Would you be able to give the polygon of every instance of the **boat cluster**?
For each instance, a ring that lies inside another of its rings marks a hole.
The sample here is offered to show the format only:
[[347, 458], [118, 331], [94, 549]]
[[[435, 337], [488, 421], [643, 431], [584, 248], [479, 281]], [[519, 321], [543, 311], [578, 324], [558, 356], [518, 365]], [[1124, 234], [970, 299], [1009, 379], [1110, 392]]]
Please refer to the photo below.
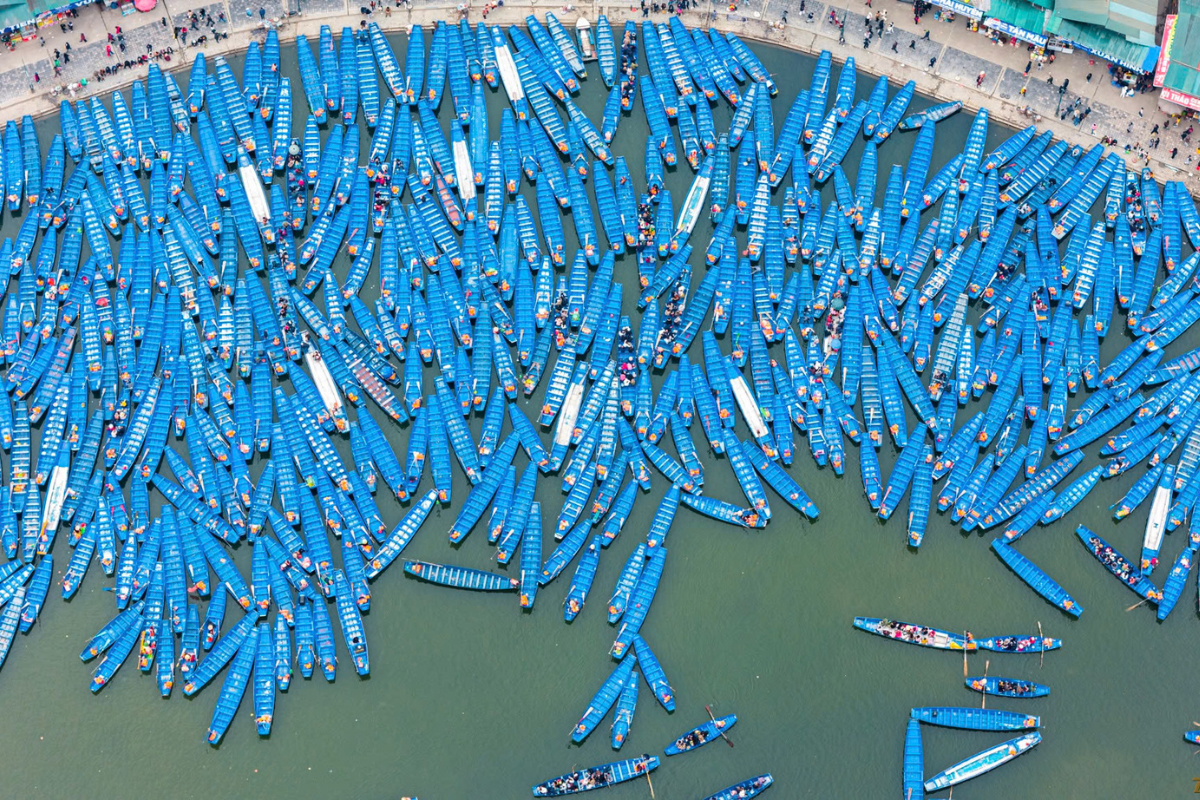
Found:
[[[60, 127], [44, 160], [32, 119], [6, 125], [0, 159], [8, 208], [25, 216], [0, 250], [13, 278], [0, 324], [8, 396], [0, 404], [0, 445], [10, 451], [6, 492], [0, 493], [0, 658], [41, 613], [53, 576], [52, 548], [61, 527], [68, 549], [62, 596], [75, 595], [95, 559], [111, 582], [118, 614], [84, 649], [98, 692], [132, 653], [169, 696], [177, 667], [190, 696], [227, 668], [207, 740], [219, 743], [250, 684], [257, 730], [265, 735], [294, 668], [336, 677], [335, 618], [358, 675], [370, 672], [364, 625], [373, 580], [398, 558], [436, 505], [451, 505], [456, 465], [471, 486], [448, 533], [452, 544], [483, 528], [501, 566], [518, 557], [517, 575], [406, 559], [409, 576], [454, 588], [517, 592], [521, 608], [575, 562], [563, 610], [568, 622], [583, 611], [601, 560], [657, 472], [669, 486], [645, 537], [628, 557], [607, 607], [617, 665], [572, 734], [579, 742], [618, 704], [613, 746], [624, 743], [636, 698], [635, 664], [662, 706], [673, 708], [673, 689], [640, 632], [665, 569], [667, 537], [679, 506], [738, 527], [764, 527], [773, 514], [765, 486], [810, 520], [819, 510], [791, 474], [799, 430], [815, 463], [841, 475], [854, 442], [868, 505], [886, 520], [908, 496], [907, 544], [922, 546], [934, 502], [965, 530], [999, 529], [993, 549], [1034, 590], [1073, 615], [1079, 604], [1010, 543], [1074, 509], [1102, 478], [1149, 466], [1117, 506], [1124, 517], [1154, 495], [1139, 568], [1082, 527], [1083, 543], [1165, 617], [1179, 596], [1200, 537], [1192, 536], [1160, 591], [1150, 581], [1164, 533], [1185, 521], [1200, 492], [1200, 349], [1165, 359], [1164, 351], [1200, 318], [1200, 255], [1183, 251], [1200, 240], [1200, 217], [1181, 183], [1157, 184], [1097, 146], [1086, 152], [1027, 127], [988, 151], [988, 111], [976, 114], [963, 148], [931, 175], [937, 124], [962, 106], [949, 103], [906, 116], [914, 83], [893, 92], [884, 76], [859, 100], [852, 58], [834, 81], [827, 52], [776, 130], [771, 74], [738, 37], [671, 24], [626, 23], [619, 48], [606, 18], [572, 36], [551, 13], [523, 28], [460, 24], [411, 29], [403, 64], [378, 26], [296, 42], [301, 86], [280, 75], [276, 34], [248, 50], [240, 81], [224, 58], [195, 57], [186, 92], [156, 66], [125, 95], [61, 105]], [[640, 185], [612, 145], [639, 97], [649, 129]], [[705, 446], [728, 463], [745, 497], [735, 502], [704, 494]], [[608, 97], [598, 126], [575, 103], [593, 46]], [[915, 131], [908, 162], [880, 169], [879, 146], [899, 131]], [[1118, 308], [1130, 341], [1106, 364], [1099, 352]], [[677, 208], [663, 177], [682, 160], [696, 173]], [[410, 510], [390, 531], [374, 496], [380, 485]], [[1098, 439], [1112, 458], [1058, 489]], [[556, 474], [565, 496], [560, 509], [544, 510], [535, 495]], [[888, 437], [900, 452], [885, 481], [878, 453]], [[489, 131], [488, 103], [504, 92], [498, 137]], [[703, 254], [690, 237], [703, 217], [714, 227]], [[394, 425], [408, 428], [402, 459], [387, 437]], [[854, 146], [861, 148], [853, 185], [842, 165]], [[713, 110], [725, 99], [729, 126], [718, 134]], [[548, 521], [557, 546], [543, 559], [543, 529]], [[245, 615], [224, 624], [230, 598]], [[152, 516], [151, 489], [168, 502]], [[651, 757], [622, 769], [649, 771]]]
[[[904, 746], [903, 789], [906, 800], [922, 800], [927, 792], [939, 791], [979, 776], [1007, 763], [1041, 742], [1040, 717], [1014, 712], [986, 708], [986, 697], [1029, 698], [1043, 697], [1049, 694], [1049, 687], [1027, 680], [991, 676], [967, 677], [967, 653], [981, 650], [1014, 653], [1044, 653], [1061, 647], [1061, 641], [1046, 636], [1000, 636], [977, 639], [968, 632], [960, 634], [920, 625], [876, 618], [856, 617], [853, 624], [857, 628], [889, 639], [935, 649], [962, 651], [964, 656], [964, 676], [966, 688], [983, 694], [984, 705], [979, 709], [964, 707], [932, 707], [911, 709]], [[965, 730], [1006, 731], [1020, 730], [1027, 731], [1019, 736], [988, 748], [946, 769], [926, 780], [924, 776], [924, 753], [920, 723]]]

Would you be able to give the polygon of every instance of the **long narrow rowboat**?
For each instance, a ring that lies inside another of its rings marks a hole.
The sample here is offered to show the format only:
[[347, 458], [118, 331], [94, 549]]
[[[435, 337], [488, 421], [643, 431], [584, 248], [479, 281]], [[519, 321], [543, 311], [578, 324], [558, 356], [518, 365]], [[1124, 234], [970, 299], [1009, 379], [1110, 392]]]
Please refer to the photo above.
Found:
[[479, 570], [449, 565], [443, 565], [407, 559], [404, 563], [405, 572], [426, 581], [456, 588], [484, 591], [515, 591], [519, 585], [519, 580]]
[[966, 781], [990, 771], [1026, 752], [1041, 742], [1041, 734], [1035, 731], [989, 748], [939, 773], [924, 783], [925, 790], [931, 792], [947, 788]]
[[863, 617], [855, 617], [853, 627], [890, 639], [936, 649], [975, 651], [976, 643], [965, 635], [898, 621]]
[[950, 116], [960, 110], [963, 105], [961, 101], [951, 101], [932, 106], [903, 118], [898, 125], [899, 130], [914, 130], [920, 128], [927, 123], [936, 123]]
[[773, 777], [769, 772], [737, 783], [705, 798], [704, 800], [745, 800], [757, 796], [773, 783]]
[[732, 727], [737, 721], [736, 715], [727, 715], [707, 722], [691, 730], [679, 737], [667, 747], [664, 752], [668, 756], [683, 753], [697, 748], [711, 741]]
[[969, 677], [965, 679], [965, 687], [984, 694], [1016, 698], [1030, 698], [1046, 696], [1051, 692], [1049, 687], [1035, 682], [1018, 679], [996, 677]]
[[647, 754], [638, 757], [601, 765], [565, 774], [532, 787], [532, 792], [535, 797], [551, 797], [575, 794], [620, 783], [642, 777], [659, 766], [659, 758]]
[[1003, 561], [1024, 581], [1042, 597], [1073, 616], [1079, 617], [1083, 609], [1066, 591], [1035, 564], [1001, 539], [997, 539], [992, 542], [992, 548]]
[[991, 709], [982, 709], [967, 707], [920, 707], [911, 709], [910, 718], [923, 723], [964, 730], [1002, 731], [1035, 729], [1040, 727], [1040, 717], [1016, 712]]
[[1077, 535], [1092, 554], [1113, 574], [1123, 583], [1148, 601], [1156, 603], [1162, 598], [1162, 593], [1149, 579], [1142, 575], [1137, 567], [1099, 536], [1081, 524], [1076, 530]]
[[924, 800], [924, 788], [923, 784], [924, 762], [923, 743], [919, 721], [915, 719], [910, 719], [907, 726], [904, 748], [903, 767], [903, 785], [905, 800]]
[[996, 636], [977, 640], [973, 643], [980, 650], [986, 650], [998, 652], [1023, 653], [1039, 653], [1060, 648], [1061, 640], [1049, 637], [1027, 636]]

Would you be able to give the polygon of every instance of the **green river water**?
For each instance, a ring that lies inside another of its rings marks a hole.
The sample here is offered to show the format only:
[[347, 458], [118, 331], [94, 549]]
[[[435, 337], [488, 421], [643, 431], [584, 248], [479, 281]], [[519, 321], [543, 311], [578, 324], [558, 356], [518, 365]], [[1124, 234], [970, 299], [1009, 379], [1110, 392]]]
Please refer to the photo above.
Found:
[[[994, 557], [987, 536], [964, 535], [935, 513], [919, 553], [905, 547], [905, 503], [886, 526], [873, 517], [863, 496], [853, 444], [844, 479], [814, 465], [798, 432], [792, 472], [822, 509], [818, 523], [807, 523], [770, 492], [775, 517], [765, 530], [743, 531], [680, 510], [667, 543], [671, 556], [644, 631], [675, 688], [678, 709], [670, 716], [643, 690], [629, 740], [619, 755], [610, 749], [607, 719], [581, 747], [569, 744], [570, 729], [614, 665], [606, 653], [615, 635], [603, 608], [627, 556], [648, 526], [667, 482], [655, 473], [653, 491], [640, 497], [622, 536], [604, 553], [588, 606], [573, 624], [563, 624], [561, 606], [574, 566], [541, 592], [534, 612], [522, 614], [513, 595], [480, 595], [416, 582], [397, 564], [373, 584], [373, 603], [365, 621], [372, 659], [370, 679], [358, 679], [343, 651], [337, 682], [296, 678], [277, 702], [272, 735], [264, 741], [255, 734], [249, 695], [219, 748], [204, 743], [219, 680], [193, 698], [160, 699], [153, 679], [127, 664], [97, 697], [87, 691], [92, 667], [77, 661], [83, 642], [114, 615], [110, 583], [95, 564], [77, 597], [64, 606], [56, 582], [40, 623], [14, 644], [0, 682], [0, 752], [6, 753], [0, 795], [11, 797], [174, 796], [178, 797], [515, 798], [528, 796], [529, 786], [562, 772], [644, 752], [658, 754], [676, 736], [707, 718], [704, 706], [739, 716], [732, 749], [720, 743], [666, 761], [652, 776], [657, 799], [697, 798], [766, 770], [777, 780], [767, 797], [877, 798], [899, 796], [904, 729], [911, 706], [980, 704], [980, 696], [964, 688], [961, 656], [886, 642], [851, 628], [854, 615], [885, 616], [982, 635], [1045, 633], [1065, 640], [1062, 650], [1039, 656], [991, 654], [989, 674], [1043, 681], [1054, 690], [1048, 698], [1024, 702], [991, 698], [987, 706], [1041, 714], [1045, 739], [1031, 754], [955, 792], [969, 798], [1175, 797], [1190, 793], [1200, 766], [1180, 736], [1198, 718], [1194, 577], [1172, 618], [1160, 626], [1148, 606], [1125, 612], [1137, 599], [1107, 574], [1072, 534], [1076, 523], [1087, 523], [1133, 559], [1138, 555], [1147, 505], [1118, 525], [1106, 510], [1137, 477], [1131, 473], [1102, 485], [1068, 518], [1028, 534], [1019, 547], [1071, 592], [1087, 611], [1075, 621], [1040, 599]], [[455, 468], [454, 506], [433, 513], [404, 556], [489, 569], [494, 552], [478, 529], [457, 549], [444, 536], [469, 486]], [[924, 732], [927, 776], [1006, 736], [928, 728]], [[756, 46], [781, 88], [774, 105], [777, 129], [798, 90], [809, 85], [812, 57]], [[647, 127], [640, 109], [622, 120], [614, 145], [640, 183]], [[940, 124], [931, 173], [960, 149], [972, 118], [963, 113]], [[728, 464], [706, 452], [705, 493], [739, 503], [742, 497]], [[898, 133], [880, 147], [879, 203], [889, 164], [905, 163], [913, 136]], [[579, 105], [599, 121], [605, 95], [594, 64]], [[627, 312], [635, 319], [636, 265], [629, 255], [617, 261]], [[564, 497], [550, 475], [537, 488], [548, 531]], [[298, 134], [305, 107], [292, 46], [282, 60], [293, 81]], [[678, 208], [693, 175], [683, 164], [666, 176]], [[1169, 534], [1155, 580], [1160, 584], [1185, 538]], [[611, 800], [649, 797], [644, 781], [604, 791]], [[404, 513], [382, 488], [376, 499], [389, 525]], [[698, 269], [712, 228], [704, 218], [693, 235]], [[491, 135], [498, 136], [503, 93], [489, 93]], [[1102, 352], [1109, 359], [1122, 345], [1120, 316]], [[401, 456], [409, 428], [384, 425]], [[853, 186], [862, 138], [844, 161]], [[371, 306], [379, 286], [374, 272], [362, 294]], [[970, 674], [983, 674], [987, 655], [971, 656]], [[0, 234], [15, 235], [18, 220], [6, 213]], [[729, 125], [723, 102], [714, 109], [718, 131]], [[993, 124], [988, 150], [1010, 133]], [[895, 454], [889, 443], [881, 451], [885, 476]], [[857, 94], [867, 96], [874, 80], [860, 74]], [[248, 575], [249, 551], [243, 543], [236, 555]], [[53, 119], [40, 127], [48, 145]], [[402, 59], [403, 37], [392, 38]]]

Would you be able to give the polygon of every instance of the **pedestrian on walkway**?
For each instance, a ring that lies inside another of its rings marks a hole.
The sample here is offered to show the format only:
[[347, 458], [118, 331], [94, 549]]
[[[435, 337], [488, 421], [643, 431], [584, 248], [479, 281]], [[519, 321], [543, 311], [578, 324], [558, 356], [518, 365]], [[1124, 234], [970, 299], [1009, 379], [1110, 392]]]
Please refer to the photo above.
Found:
[[40, 82], [40, 75], [36, 72], [33, 73], [34, 82], [36, 83]]
[[894, 33], [895, 25], [893, 22], [889, 22], [886, 32], [887, 35], [891, 35]]
[[1178, 151], [1178, 147], [1173, 147], [1170, 153], [1171, 160], [1172, 159], [1174, 159], [1177, 155]]
[[1144, 117], [1144, 109], [1141, 109], [1140, 107], [1138, 114], [1139, 117]]
[[1090, 83], [1092, 78], [1092, 73], [1089, 72], [1086, 76], [1085, 78], [1086, 82]]
[[1048, 85], [1054, 85], [1053, 76], [1049, 76], [1048, 75], [1047, 80]]
[[871, 37], [870, 37], [869, 33], [864, 37], [863, 46], [864, 49], [868, 49], [869, 47]]
[[898, 42], [894, 41], [891, 48], [893, 53], [898, 53]]
[[1065, 91], [1069, 85], [1069, 78], [1065, 79], [1064, 80], [1062, 86], [1062, 90]]
[[1023, 85], [1019, 92], [1019, 95], [1023, 97], [1026, 95], [1027, 87]]
[[1159, 132], [1160, 127], [1158, 123], [1155, 123], [1150, 132], [1151, 134], [1155, 134]]
[[915, 44], [915, 39], [911, 40], [910, 39], [909, 49], [911, 49], [915, 50], [916, 45]]
[[927, 28], [927, 30], [925, 30], [923, 35], [921, 38], [924, 40], [929, 40], [930, 38], [930, 32]]
[[1133, 122], [1131, 121], [1127, 126], [1127, 133], [1131, 133], [1132, 132]]
[[1091, 134], [1094, 136], [1096, 134], [1097, 126], [1094, 122], [1091, 127]]
[[981, 70], [976, 79], [976, 84], [977, 88], [981, 88], [983, 82], [985, 78], [986, 72]]
[[82, 43], [86, 43], [87, 41], [86, 36], [85, 34], [81, 32], [80, 35], [80, 42]]
[[1027, 77], [1032, 68], [1033, 64], [1031, 58], [1027, 63], [1027, 64], [1023, 72], [1023, 76]]
[[931, 71], [934, 67], [936, 62], [936, 57], [932, 57], [929, 62], [929, 68]]

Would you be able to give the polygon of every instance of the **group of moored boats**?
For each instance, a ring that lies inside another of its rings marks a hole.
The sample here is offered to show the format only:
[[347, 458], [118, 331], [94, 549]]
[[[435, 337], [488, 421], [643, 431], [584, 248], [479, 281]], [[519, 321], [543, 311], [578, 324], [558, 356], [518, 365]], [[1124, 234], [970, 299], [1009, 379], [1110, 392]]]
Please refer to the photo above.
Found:
[[[649, 775], [660, 763], [657, 757], [646, 754], [638, 757], [571, 772], [532, 786], [533, 795], [541, 797], [574, 794], [623, 782]], [[665, 756], [677, 755], [696, 749], [726, 734], [738, 722], [735, 715], [716, 717], [710, 713], [710, 720], [680, 736], [665, 749]], [[759, 794], [775, 781], [770, 772], [739, 782], [709, 796], [704, 800], [746, 800]], [[620, 746], [614, 739], [614, 747]]]
[[[907, 501], [905, 542], [923, 546], [933, 505], [966, 531], [996, 529], [995, 554], [1040, 596], [1075, 617], [1081, 605], [1014, 545], [1024, 534], [1069, 514], [1103, 481], [1146, 467], [1112, 509], [1122, 519], [1150, 501], [1139, 559], [1131, 560], [1081, 525], [1083, 546], [1165, 618], [1180, 598], [1200, 542], [1190, 533], [1160, 589], [1152, 580], [1167, 533], [1188, 522], [1200, 493], [1200, 348], [1171, 353], [1200, 318], [1200, 216], [1184, 184], [1133, 171], [1100, 144], [1085, 150], [1026, 127], [987, 152], [989, 117], [982, 108], [960, 149], [936, 147], [938, 123], [962, 108], [953, 101], [908, 114], [914, 82], [893, 93], [885, 75], [861, 101], [850, 61], [835, 81], [828, 51], [776, 128], [771, 74], [737, 35], [645, 20], [615, 34], [605, 16], [575, 34], [551, 14], [507, 29], [464, 21], [411, 28], [402, 60], [377, 24], [296, 41], [300, 85], [281, 75], [278, 35], [251, 44], [239, 77], [225, 59], [196, 53], [185, 88], [156, 65], [125, 94], [61, 103], [58, 130], [44, 155], [31, 117], [6, 123], [0, 145], [0, 194], [20, 221], [0, 249], [14, 283], [0, 290], [4, 397], [0, 402], [0, 447], [9, 452], [0, 505], [0, 664], [46, 608], [58, 540], [63, 599], [75, 596], [95, 560], [111, 583], [118, 614], [82, 650], [99, 692], [131, 657], [168, 697], [178, 674], [189, 697], [225, 672], [206, 741], [219, 744], [251, 685], [256, 731], [270, 734], [276, 697], [299, 671], [336, 679], [340, 637], [358, 675], [370, 674], [365, 619], [373, 582], [400, 557], [435, 506], [451, 506], [458, 472], [471, 484], [448, 533], [455, 545], [484, 525], [500, 565], [518, 557], [516, 574], [404, 558], [404, 571], [418, 581], [477, 591], [516, 591], [522, 609], [574, 563], [562, 613], [568, 622], [584, 614], [601, 561], [657, 472], [668, 486], [644, 541], [635, 544], [607, 605], [617, 667], [575, 729], [581, 740], [616, 705], [615, 742], [629, 734], [640, 672], [661, 705], [674, 706], [671, 684], [640, 633], [664, 573], [667, 539], [679, 506], [739, 529], [763, 528], [773, 516], [767, 488], [810, 521], [820, 511], [792, 474], [799, 430], [815, 463], [841, 476], [855, 447], [867, 505], [885, 521]], [[1043, 653], [1059, 643], [1041, 636], [980, 638], [883, 620], [862, 620], [865, 630], [932, 648]], [[649, 130], [639, 179], [616, 147], [620, 120], [640, 101]], [[727, 462], [742, 496], [731, 500], [705, 494], [706, 447]], [[608, 98], [598, 125], [576, 104], [593, 51]], [[599, 784], [654, 769], [651, 756], [582, 774], [559, 787]], [[906, 164], [879, 165], [880, 144], [914, 130]], [[391, 531], [375, 496], [381, 485], [409, 510]], [[694, 174], [687, 195], [673, 200], [665, 179], [683, 161]], [[561, 477], [562, 508], [542, 510], [538, 484]], [[1130, 340], [1105, 364], [1100, 347], [1113, 325]], [[1099, 440], [1106, 460], [1064, 484]], [[878, 452], [888, 438], [899, 452], [886, 481]], [[979, 762], [1001, 763], [1022, 750], [1011, 742]], [[392, 425], [408, 428], [401, 454], [387, 437]], [[718, 132], [713, 106], [728, 105], [729, 127]], [[712, 224], [708, 244], [692, 240], [703, 221]], [[544, 520], [557, 544], [543, 559]], [[998, 694], [1036, 697], [1010, 681]], [[504, 100], [497, 132], [488, 106]], [[167, 501], [152, 515], [151, 490]]]
[[[940, 791], [984, 774], [1010, 761], [1041, 742], [1040, 716], [996, 709], [961, 707], [925, 707], [911, 709], [904, 746], [903, 789], [906, 800], [922, 800], [926, 792]], [[1006, 636], [977, 640], [969, 633], [959, 634], [907, 623], [872, 618], [856, 617], [853, 624], [856, 628], [888, 638], [936, 649], [956, 650], [964, 653], [964, 675], [966, 668], [966, 653], [979, 650], [1015, 653], [1042, 653], [1062, 647], [1059, 640], [1041, 636]], [[920, 724], [965, 730], [988, 731], [1026, 731], [1019, 736], [991, 746], [927, 779], [924, 775], [924, 754]], [[966, 687], [984, 695], [1012, 698], [1034, 698], [1048, 696], [1050, 688], [1034, 681], [985, 675], [965, 678]]]

